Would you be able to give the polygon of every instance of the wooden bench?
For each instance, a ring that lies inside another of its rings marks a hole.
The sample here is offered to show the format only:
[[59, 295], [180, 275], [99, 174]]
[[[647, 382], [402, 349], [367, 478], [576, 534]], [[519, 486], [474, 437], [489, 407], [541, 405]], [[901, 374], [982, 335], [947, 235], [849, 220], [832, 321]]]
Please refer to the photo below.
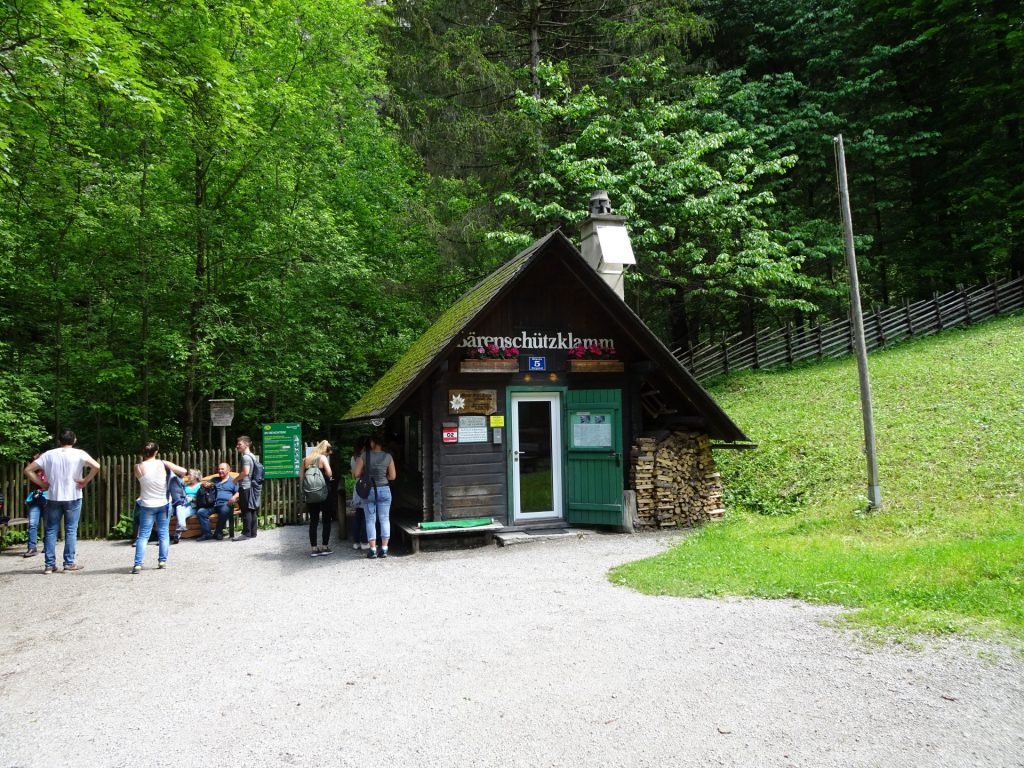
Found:
[[8, 528], [15, 527], [25, 526], [27, 527], [29, 523], [29, 519], [25, 517], [21, 517], [17, 518], [10, 518], [7, 522], [0, 525], [0, 551], [3, 551], [3, 540]]
[[486, 525], [467, 527], [458, 527], [427, 529], [418, 528], [418, 524], [399, 524], [399, 528], [403, 531], [405, 537], [409, 540], [413, 554], [419, 553], [420, 538], [428, 537], [483, 535], [485, 544], [493, 544], [494, 538], [494, 532], [506, 528], [502, 523], [493, 522]]

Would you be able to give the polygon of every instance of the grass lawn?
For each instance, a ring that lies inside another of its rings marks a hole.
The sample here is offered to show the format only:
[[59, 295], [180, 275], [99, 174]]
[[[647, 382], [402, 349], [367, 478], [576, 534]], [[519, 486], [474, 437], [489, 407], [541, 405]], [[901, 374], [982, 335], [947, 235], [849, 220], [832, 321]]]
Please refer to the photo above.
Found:
[[888, 635], [961, 632], [1024, 641], [1024, 317], [1016, 316], [900, 345], [869, 356], [883, 506], [881, 511], [867, 512], [865, 463], [855, 359], [849, 359], [772, 373], [739, 373], [709, 387], [720, 404], [759, 446], [756, 451], [716, 451], [726, 490], [726, 521], [708, 525], [666, 554], [614, 569], [611, 579], [651, 594], [789, 597], [856, 608], [849, 621]]

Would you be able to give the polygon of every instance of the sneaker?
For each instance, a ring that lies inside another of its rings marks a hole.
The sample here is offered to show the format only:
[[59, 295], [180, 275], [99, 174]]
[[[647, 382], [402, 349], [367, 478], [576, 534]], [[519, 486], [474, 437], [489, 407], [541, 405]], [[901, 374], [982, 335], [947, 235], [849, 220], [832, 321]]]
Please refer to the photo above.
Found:
[[368, 550], [367, 554], [367, 558], [370, 559], [376, 559], [377, 555], [376, 551], [372, 550]]
[[387, 558], [388, 556], [388, 550], [385, 548], [383, 548], [379, 551], [378, 556], [380, 558]]
[[364, 542], [363, 542], [359, 544], [359, 548], [362, 550], [366, 550], [370, 547], [368, 547], [368, 543]]
[[180, 542], [181, 538], [181, 534], [180, 532], [176, 532], [171, 538], [171, 544], [177, 544]]
[[312, 550], [309, 555], [311, 557], [317, 557], [321, 556], [322, 552], [319, 550]]
[[360, 545], [356, 542], [353, 542], [352, 547], [354, 550], [358, 550], [360, 549]]
[[320, 552], [321, 557], [322, 556], [326, 556], [331, 554], [334, 552], [328, 547], [324, 547]]
[[200, 542], [204, 541], [213, 540], [215, 536], [209, 535], [201, 535], [195, 539], [197, 540], [195, 541]]
[[64, 566], [63, 569], [66, 572], [72, 571], [76, 571], [84, 569], [84, 566], [76, 563], [72, 563], [74, 564]]
[[248, 535], [243, 533], [238, 535], [231, 540], [235, 541], [244, 541], [253, 538]]
[[168, 566], [167, 565], [166, 561], [159, 561], [158, 564], [158, 569], [164, 569]]
[[221, 531], [220, 533], [216, 533], [212, 535], [212, 539], [220, 541], [224, 539], [224, 535]]
[[44, 569], [44, 575], [48, 575], [53, 573], [57, 570], [55, 565], [47, 565]]
[[136, 575], [142, 572], [142, 566], [140, 565], [137, 565], [133, 566], [132, 571], [131, 570], [132, 575]]
[[32, 557], [38, 555], [38, 550], [35, 548], [33, 548], [28, 550], [28, 551], [24, 553], [23, 557], [26, 558]]

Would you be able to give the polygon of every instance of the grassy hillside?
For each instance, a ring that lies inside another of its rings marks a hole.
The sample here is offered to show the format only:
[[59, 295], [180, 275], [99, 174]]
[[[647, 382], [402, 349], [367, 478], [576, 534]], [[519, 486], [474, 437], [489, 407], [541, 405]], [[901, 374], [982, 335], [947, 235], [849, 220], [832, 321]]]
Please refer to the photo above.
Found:
[[753, 452], [717, 451], [726, 489], [727, 521], [709, 526], [664, 555], [615, 569], [612, 579], [650, 593], [700, 596], [726, 594], [797, 598], [858, 608], [850, 620], [891, 632], [998, 632], [1024, 640], [1024, 317], [1016, 316], [902, 345], [870, 355], [883, 509], [867, 513], [866, 476], [856, 366], [854, 358], [774, 373], [749, 373], [728, 378], [710, 389], [726, 410], [760, 447]]

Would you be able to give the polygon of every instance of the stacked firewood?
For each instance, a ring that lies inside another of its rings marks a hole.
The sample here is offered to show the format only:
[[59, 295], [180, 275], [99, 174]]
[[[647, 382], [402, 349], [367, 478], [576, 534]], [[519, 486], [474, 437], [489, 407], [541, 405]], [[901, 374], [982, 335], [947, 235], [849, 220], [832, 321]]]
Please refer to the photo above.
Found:
[[639, 438], [631, 451], [631, 481], [636, 493], [637, 518], [640, 528], [665, 528], [698, 525], [708, 520], [721, 519], [724, 513], [720, 475], [715, 469], [709, 438], [704, 434], [677, 431], [656, 433]]

